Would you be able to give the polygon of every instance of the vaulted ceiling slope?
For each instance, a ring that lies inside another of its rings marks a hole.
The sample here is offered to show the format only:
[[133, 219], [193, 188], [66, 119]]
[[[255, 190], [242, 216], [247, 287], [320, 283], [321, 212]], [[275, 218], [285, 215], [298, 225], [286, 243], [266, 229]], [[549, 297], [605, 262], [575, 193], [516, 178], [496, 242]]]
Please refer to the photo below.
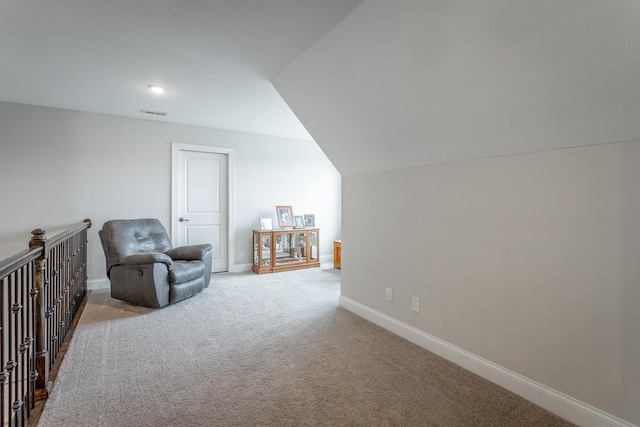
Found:
[[601, 0], [496, 0], [462, 1], [366, 0], [345, 19], [275, 78], [274, 85], [340, 172], [345, 175], [594, 144], [640, 140], [640, 2], [636, 0], [605, 1]]
[[[312, 138], [269, 82], [275, 75], [354, 9], [362, 0], [68, 0], [43, 1], [0, 0], [0, 101], [54, 107], [302, 139]], [[167, 90], [161, 97], [152, 95], [147, 88], [150, 84], [163, 85]], [[169, 113], [165, 118], [141, 113], [142, 109]]]

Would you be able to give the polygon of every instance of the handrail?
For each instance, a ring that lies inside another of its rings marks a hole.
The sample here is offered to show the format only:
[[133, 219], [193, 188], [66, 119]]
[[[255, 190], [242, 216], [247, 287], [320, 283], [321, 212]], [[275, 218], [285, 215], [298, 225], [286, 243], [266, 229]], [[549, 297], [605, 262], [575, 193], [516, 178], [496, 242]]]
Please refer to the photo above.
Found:
[[[84, 219], [83, 222], [79, 223], [71, 228], [65, 230], [51, 238], [47, 238], [47, 246], [53, 246], [70, 237], [86, 229], [91, 228], [92, 224], [90, 219]], [[35, 231], [45, 231], [39, 229], [32, 232], [34, 234], [40, 234]]]
[[[86, 219], [80, 223], [64, 231], [63, 231], [51, 238], [46, 238], [46, 246], [34, 245], [30, 244], [30, 248], [24, 250], [5, 259], [0, 261], [0, 278], [4, 278], [21, 266], [38, 258], [43, 250], [47, 247], [53, 246], [61, 242], [67, 238], [74, 235], [83, 230], [91, 228], [92, 224], [90, 219]], [[41, 229], [32, 230], [32, 235], [44, 235], [45, 231]]]
[[12, 256], [0, 261], [0, 279], [4, 278], [23, 265], [40, 257], [43, 250], [43, 247], [31, 247], [33, 248], [26, 249]]

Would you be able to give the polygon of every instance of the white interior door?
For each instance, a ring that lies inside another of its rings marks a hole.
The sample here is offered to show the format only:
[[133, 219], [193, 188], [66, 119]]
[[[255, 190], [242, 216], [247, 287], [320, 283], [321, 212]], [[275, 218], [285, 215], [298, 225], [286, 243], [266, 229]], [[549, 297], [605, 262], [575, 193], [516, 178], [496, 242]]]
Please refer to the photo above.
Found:
[[213, 272], [228, 271], [228, 160], [228, 154], [205, 151], [198, 151], [178, 148], [174, 153], [175, 175], [174, 214], [172, 219], [175, 232], [175, 246], [209, 243], [213, 246], [212, 256], [213, 260], [212, 267]]

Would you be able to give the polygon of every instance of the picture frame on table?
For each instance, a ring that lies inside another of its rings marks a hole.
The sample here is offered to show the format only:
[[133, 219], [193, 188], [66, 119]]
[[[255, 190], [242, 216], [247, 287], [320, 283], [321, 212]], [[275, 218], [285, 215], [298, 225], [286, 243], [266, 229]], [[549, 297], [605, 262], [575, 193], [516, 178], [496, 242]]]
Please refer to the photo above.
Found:
[[283, 206], [276, 206], [277, 217], [278, 223], [280, 228], [289, 227], [293, 227], [294, 223], [294, 217], [293, 212], [291, 206], [287, 206], [281, 205]]
[[315, 215], [313, 214], [304, 214], [304, 224], [306, 228], [314, 228], [315, 226]]
[[305, 228], [304, 217], [301, 215], [295, 215], [294, 218], [294, 228], [298, 229], [302, 229]]

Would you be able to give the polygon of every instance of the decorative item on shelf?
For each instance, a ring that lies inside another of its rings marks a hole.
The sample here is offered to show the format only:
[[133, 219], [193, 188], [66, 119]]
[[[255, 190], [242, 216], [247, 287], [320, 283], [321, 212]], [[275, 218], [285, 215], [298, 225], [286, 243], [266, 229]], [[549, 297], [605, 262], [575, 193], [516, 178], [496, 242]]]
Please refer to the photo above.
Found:
[[305, 227], [311, 228], [315, 227], [315, 215], [313, 214], [304, 214], [304, 223]]
[[270, 218], [261, 218], [259, 222], [260, 226], [260, 230], [272, 230], [273, 226], [272, 225], [272, 219]]
[[295, 224], [294, 228], [298, 229], [302, 229], [306, 227], [305, 226], [304, 217], [301, 215], [296, 215], [295, 217], [294, 215]]
[[278, 223], [280, 228], [289, 227], [293, 227], [294, 223], [293, 222], [293, 212], [291, 206], [276, 206], [277, 215]]

